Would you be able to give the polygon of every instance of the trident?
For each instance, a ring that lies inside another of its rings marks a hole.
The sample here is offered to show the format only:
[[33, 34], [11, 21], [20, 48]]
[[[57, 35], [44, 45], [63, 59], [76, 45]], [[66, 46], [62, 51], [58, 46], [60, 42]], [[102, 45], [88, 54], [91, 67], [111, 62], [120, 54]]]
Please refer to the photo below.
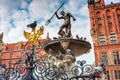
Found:
[[65, 4], [63, 2], [62, 4], [54, 13], [51, 17], [52, 18], [48, 19], [45, 25], [47, 26], [51, 21], [51, 20], [54, 16], [57, 11]]

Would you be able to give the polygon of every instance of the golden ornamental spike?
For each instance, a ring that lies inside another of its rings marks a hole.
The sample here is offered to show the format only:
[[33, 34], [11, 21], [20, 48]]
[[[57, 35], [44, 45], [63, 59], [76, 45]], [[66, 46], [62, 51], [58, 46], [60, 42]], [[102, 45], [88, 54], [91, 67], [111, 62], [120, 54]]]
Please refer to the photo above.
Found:
[[37, 41], [42, 37], [40, 37], [44, 32], [44, 26], [42, 24], [42, 28], [41, 26], [37, 31], [36, 28], [36, 24], [37, 26], [36, 22], [33, 23], [26, 26], [32, 28], [32, 31], [30, 32], [25, 32], [24, 30], [24, 35], [26, 39], [30, 42], [32, 42], [33, 45], [35, 45], [39, 42]]

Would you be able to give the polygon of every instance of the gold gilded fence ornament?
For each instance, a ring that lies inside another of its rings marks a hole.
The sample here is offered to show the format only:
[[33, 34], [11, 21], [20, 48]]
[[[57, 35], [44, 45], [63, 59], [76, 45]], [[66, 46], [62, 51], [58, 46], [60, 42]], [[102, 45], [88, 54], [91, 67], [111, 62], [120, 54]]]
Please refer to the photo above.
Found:
[[33, 45], [37, 44], [38, 40], [38, 39], [42, 38], [40, 37], [44, 32], [44, 26], [42, 24], [42, 28], [41, 26], [37, 31], [36, 28], [37, 24], [35, 20], [34, 23], [28, 24], [27, 27], [32, 28], [32, 31], [30, 32], [25, 32], [24, 30], [24, 35], [26, 39], [30, 42], [32, 42]]

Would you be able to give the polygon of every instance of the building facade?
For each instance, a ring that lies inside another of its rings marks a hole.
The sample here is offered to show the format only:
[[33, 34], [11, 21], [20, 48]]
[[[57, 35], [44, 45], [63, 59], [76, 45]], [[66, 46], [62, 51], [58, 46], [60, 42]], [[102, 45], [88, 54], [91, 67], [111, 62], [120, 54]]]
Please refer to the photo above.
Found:
[[106, 80], [120, 80], [120, 3], [115, 3], [111, 2], [111, 4], [107, 5], [106, 6], [104, 0], [88, 0], [88, 6], [90, 18], [90, 20], [91, 34], [94, 46], [95, 60], [95, 62], [96, 66], [101, 64], [101, 63], [105, 64], [106, 68]]
[[[2, 38], [3, 34], [0, 34], [0, 65], [3, 64], [4, 64], [6, 68], [8, 68], [13, 67], [13, 63], [14, 65], [19, 59], [24, 58], [25, 58], [26, 53], [31, 51], [32, 44], [29, 42], [20, 42], [8, 44], [4, 44], [2, 41]], [[40, 41], [39, 39], [37, 46], [36, 44], [35, 50], [38, 54], [42, 55], [46, 53], [41, 49], [42, 44], [44, 43], [45, 39], [41, 39]]]

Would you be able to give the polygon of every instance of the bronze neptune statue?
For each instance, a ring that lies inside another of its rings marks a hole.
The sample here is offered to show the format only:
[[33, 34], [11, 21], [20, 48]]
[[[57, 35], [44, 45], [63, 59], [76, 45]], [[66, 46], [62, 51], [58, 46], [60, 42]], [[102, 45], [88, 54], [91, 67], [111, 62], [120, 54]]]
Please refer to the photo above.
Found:
[[[62, 10], [60, 14], [63, 16], [59, 17], [56, 11], [55, 13], [57, 18], [60, 19], [64, 19], [64, 23], [60, 26], [60, 30], [58, 32], [59, 35], [61, 35], [61, 37], [71, 37], [71, 21], [70, 23], [71, 16], [75, 22], [75, 20], [76, 20], [74, 16], [73, 17], [71, 13], [66, 13], [63, 11]], [[64, 30], [65, 28], [65, 32]]]

